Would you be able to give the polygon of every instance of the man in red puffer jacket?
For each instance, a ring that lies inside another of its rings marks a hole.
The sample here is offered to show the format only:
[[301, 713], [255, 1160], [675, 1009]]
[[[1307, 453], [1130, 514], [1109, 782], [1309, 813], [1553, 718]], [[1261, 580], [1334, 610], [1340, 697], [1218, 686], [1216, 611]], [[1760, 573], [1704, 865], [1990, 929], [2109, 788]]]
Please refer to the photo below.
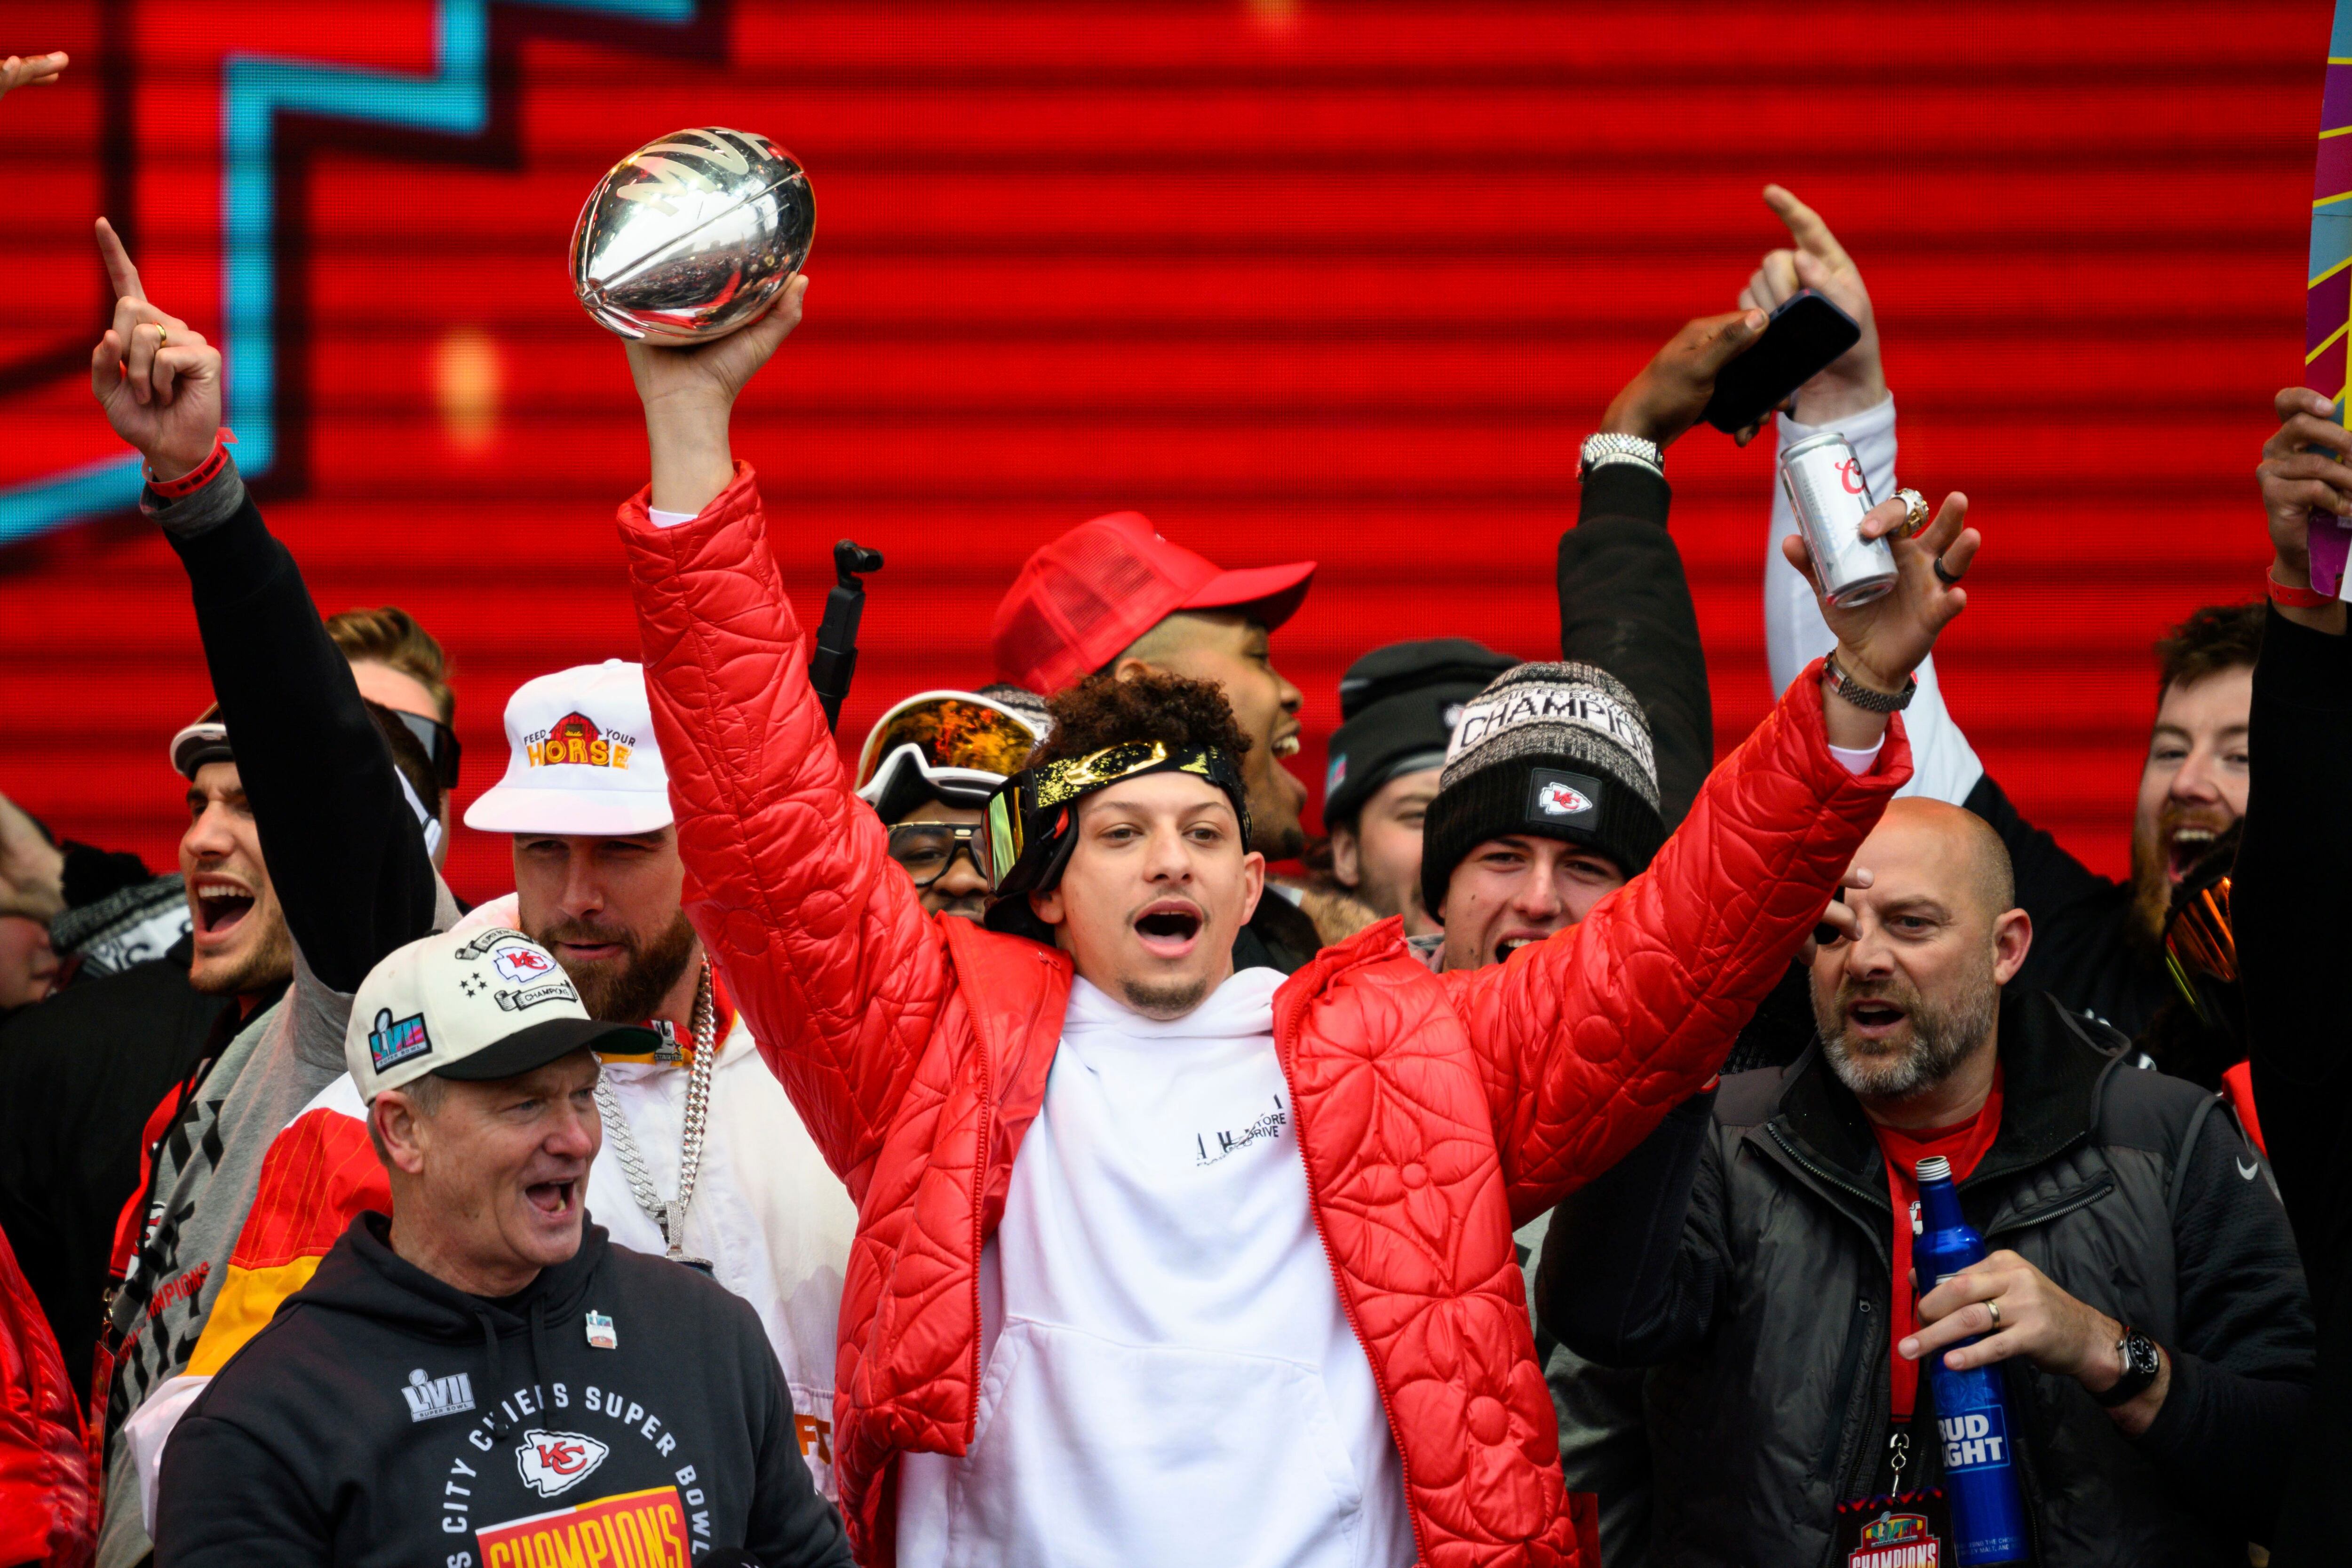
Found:
[[1781, 975], [1909, 764], [1888, 711], [1963, 597], [1930, 570], [1963, 571], [1977, 545], [1955, 506], [1898, 555], [1901, 588], [1872, 607], [1843, 614], [1833, 667], [1809, 673], [1715, 775], [1649, 868], [1574, 925], [1486, 967], [1436, 975], [1408, 951], [1393, 918], [1319, 956], [1291, 978], [1231, 967], [1230, 941], [1262, 890], [1230, 714], [1212, 689], [1171, 677], [1085, 683], [1057, 703], [1055, 734], [990, 806], [988, 860], [998, 898], [1052, 935], [1053, 946], [926, 915], [847, 779], [814, 696], [753, 478], [727, 444], [733, 398], [799, 319], [803, 279], [765, 322], [694, 351], [628, 345], [651, 435], [652, 485], [621, 509], [656, 734], [669, 766], [690, 914], [775, 1071], [860, 1209], [840, 1319], [835, 1476], [855, 1549], [868, 1564], [1075, 1563], [1358, 1565], [1595, 1563], [1589, 1506], [1565, 1493], [1510, 1232], [1612, 1164], [1711, 1075], [1754, 1005]]

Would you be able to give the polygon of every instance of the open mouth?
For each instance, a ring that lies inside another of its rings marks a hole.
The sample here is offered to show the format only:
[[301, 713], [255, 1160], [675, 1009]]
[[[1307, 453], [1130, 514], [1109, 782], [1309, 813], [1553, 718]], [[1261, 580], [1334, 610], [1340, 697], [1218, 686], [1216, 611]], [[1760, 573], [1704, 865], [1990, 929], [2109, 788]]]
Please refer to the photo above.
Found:
[[1271, 744], [1271, 754], [1277, 758], [1286, 758], [1297, 755], [1301, 749], [1300, 737], [1296, 731], [1275, 738]]
[[1202, 916], [1194, 906], [1181, 902], [1165, 901], [1148, 907], [1134, 920], [1134, 928], [1147, 948], [1163, 956], [1178, 956], [1188, 951], [1202, 928]]
[[237, 884], [226, 882], [199, 881], [194, 887], [198, 931], [206, 936], [224, 936], [239, 925], [251, 912], [257, 901], [252, 893]]
[[576, 1178], [564, 1180], [531, 1184], [525, 1188], [526, 1198], [532, 1207], [546, 1217], [558, 1218], [571, 1210], [578, 1189]]
[[2209, 828], [2183, 825], [2173, 830], [2168, 846], [2168, 870], [2170, 882], [2177, 884], [2186, 879], [2211, 849], [2219, 838], [2218, 832]]
[[1890, 1032], [1903, 1022], [1908, 1015], [1903, 1009], [1884, 1000], [1864, 999], [1851, 1004], [1847, 1010], [1848, 1022], [1867, 1038], [1877, 1038]]

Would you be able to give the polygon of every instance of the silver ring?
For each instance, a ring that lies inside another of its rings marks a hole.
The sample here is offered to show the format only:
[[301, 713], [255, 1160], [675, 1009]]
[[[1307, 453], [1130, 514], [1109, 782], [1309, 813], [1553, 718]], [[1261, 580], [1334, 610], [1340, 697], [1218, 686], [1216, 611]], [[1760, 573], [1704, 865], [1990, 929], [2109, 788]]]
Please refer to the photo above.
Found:
[[1933, 559], [1932, 565], [1934, 572], [1938, 580], [1947, 587], [1958, 586], [1963, 579], [1965, 572], [1954, 573], [1948, 570], [1940, 555]]
[[2001, 1321], [2000, 1311], [1997, 1301], [1989, 1300], [1985, 1304], [1988, 1308], [1991, 1324], [1995, 1328], [2000, 1327]]

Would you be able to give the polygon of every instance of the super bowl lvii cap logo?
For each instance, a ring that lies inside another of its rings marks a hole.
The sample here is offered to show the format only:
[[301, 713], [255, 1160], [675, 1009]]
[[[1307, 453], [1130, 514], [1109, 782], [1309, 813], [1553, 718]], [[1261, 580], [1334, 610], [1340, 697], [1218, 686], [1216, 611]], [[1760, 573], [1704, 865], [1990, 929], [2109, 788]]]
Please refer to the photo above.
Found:
[[380, 1009], [368, 1037], [371, 1062], [374, 1071], [380, 1074], [401, 1063], [430, 1052], [433, 1048], [422, 1013], [395, 1021], [389, 1009]]

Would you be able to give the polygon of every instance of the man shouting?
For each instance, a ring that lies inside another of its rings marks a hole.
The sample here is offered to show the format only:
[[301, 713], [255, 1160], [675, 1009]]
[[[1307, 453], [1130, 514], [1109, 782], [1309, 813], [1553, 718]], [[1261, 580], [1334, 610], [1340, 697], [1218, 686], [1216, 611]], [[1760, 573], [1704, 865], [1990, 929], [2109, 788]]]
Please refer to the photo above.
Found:
[[[1019, 903], [1052, 944], [925, 915], [828, 742], [752, 477], [727, 445], [732, 399], [797, 319], [803, 282], [768, 321], [695, 352], [627, 347], [649, 422], [653, 484], [621, 510], [656, 731], [669, 762], [692, 917], [861, 1217], [843, 1308], [836, 1478], [853, 1543], [865, 1563], [1589, 1563], [1591, 1513], [1564, 1492], [1510, 1232], [1628, 1149], [1717, 1068], [1740, 1024], [1822, 915], [1841, 870], [1908, 768], [1886, 716], [1961, 598], [1929, 570], [1964, 570], [1976, 547], [1955, 504], [1918, 539], [1897, 544], [1903, 590], [1850, 620], [1830, 670], [1799, 685], [1715, 776], [1647, 870], [1572, 926], [1481, 969], [1433, 975], [1385, 921], [1296, 973], [1233, 968], [1232, 941], [1264, 892], [1240, 729], [1215, 687], [1171, 674], [1088, 679], [1055, 700], [1051, 737], [990, 804], [986, 847], [999, 905]], [[1831, 754], [1832, 744], [1870, 757], [1859, 772]]]

